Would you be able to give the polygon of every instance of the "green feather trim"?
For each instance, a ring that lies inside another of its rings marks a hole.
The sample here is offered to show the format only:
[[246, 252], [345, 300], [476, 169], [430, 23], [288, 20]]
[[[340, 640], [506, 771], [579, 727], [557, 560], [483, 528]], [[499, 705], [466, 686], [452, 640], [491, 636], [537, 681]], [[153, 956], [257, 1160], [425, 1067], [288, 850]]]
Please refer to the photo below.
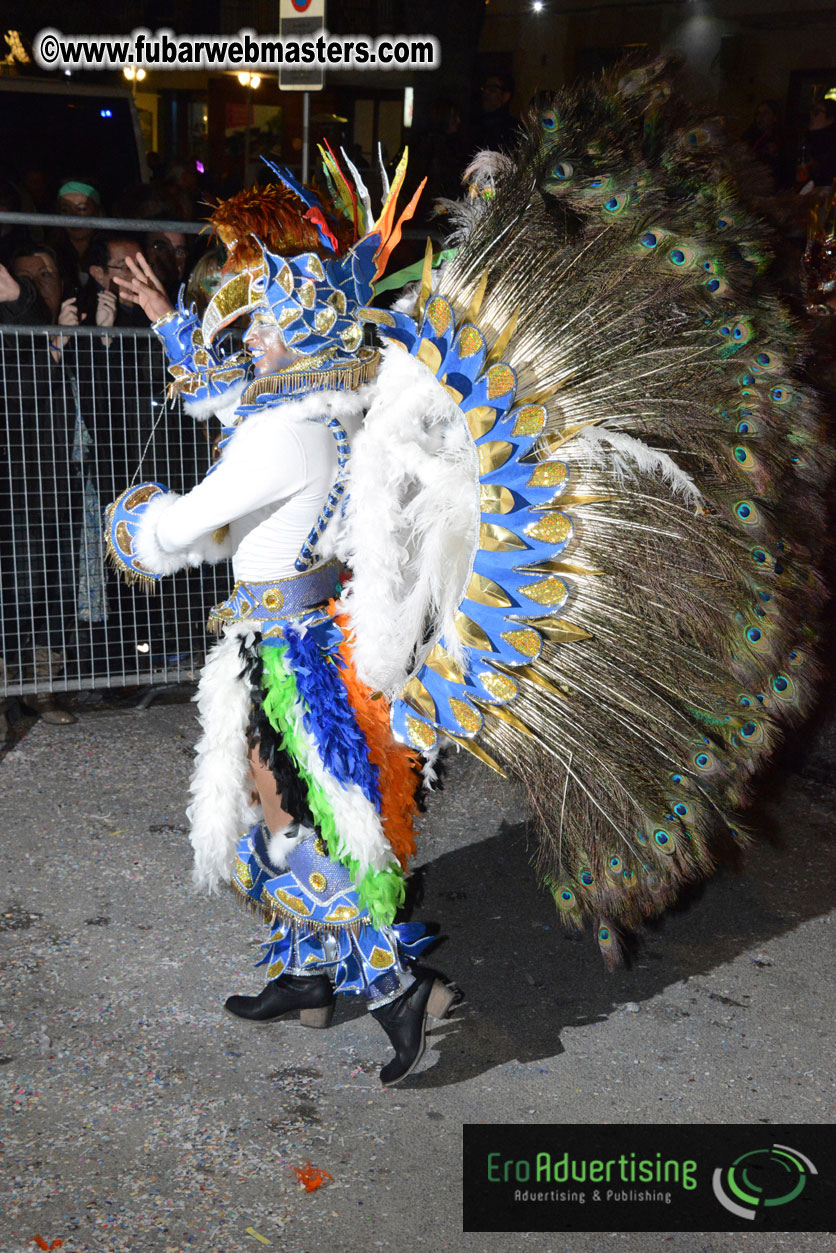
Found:
[[262, 646], [261, 653], [263, 663], [262, 684], [264, 690], [263, 707], [270, 724], [280, 737], [281, 747], [289, 753], [306, 788], [308, 805], [319, 833], [326, 842], [330, 858], [347, 867], [362, 907], [367, 908], [374, 927], [391, 926], [397, 909], [405, 897], [404, 872], [396, 864], [382, 871], [369, 870], [359, 879], [359, 864], [356, 858], [338, 855], [340, 839], [333, 810], [322, 788], [307, 767], [309, 748], [301, 733], [295, 706], [300, 699], [294, 676], [285, 659], [287, 649], [283, 646]]

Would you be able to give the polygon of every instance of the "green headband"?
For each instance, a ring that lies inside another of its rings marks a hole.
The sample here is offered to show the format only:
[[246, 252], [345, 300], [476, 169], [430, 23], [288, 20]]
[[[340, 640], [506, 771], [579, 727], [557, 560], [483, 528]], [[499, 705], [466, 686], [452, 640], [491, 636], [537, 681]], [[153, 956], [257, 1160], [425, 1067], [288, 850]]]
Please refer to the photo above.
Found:
[[64, 183], [60, 188], [58, 192], [58, 198], [68, 193], [82, 194], [94, 200], [95, 202], [100, 203], [100, 195], [97, 189], [92, 185], [79, 181], [71, 180]]

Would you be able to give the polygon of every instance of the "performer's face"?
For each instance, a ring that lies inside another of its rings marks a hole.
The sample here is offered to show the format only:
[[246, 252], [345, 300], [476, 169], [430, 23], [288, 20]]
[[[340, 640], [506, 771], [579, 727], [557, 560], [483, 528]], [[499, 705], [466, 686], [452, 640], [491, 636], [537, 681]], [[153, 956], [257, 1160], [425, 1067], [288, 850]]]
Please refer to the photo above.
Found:
[[256, 318], [251, 324], [244, 336], [243, 341], [251, 353], [255, 375], [270, 374], [291, 364], [297, 359], [297, 354], [286, 347], [276, 326]]

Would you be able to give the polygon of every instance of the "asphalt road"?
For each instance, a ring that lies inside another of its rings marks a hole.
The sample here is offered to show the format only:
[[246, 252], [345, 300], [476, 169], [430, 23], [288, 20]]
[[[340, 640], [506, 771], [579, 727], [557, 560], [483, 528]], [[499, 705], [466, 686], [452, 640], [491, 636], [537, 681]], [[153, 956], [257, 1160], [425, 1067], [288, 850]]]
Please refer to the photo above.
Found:
[[[725, 870], [683, 907], [648, 932], [629, 969], [608, 975], [589, 936], [566, 936], [549, 898], [535, 887], [521, 806], [512, 789], [468, 757], [458, 755], [422, 823], [414, 916], [439, 922], [443, 937], [431, 962], [464, 989], [466, 1001], [453, 1020], [433, 1026], [422, 1067], [399, 1087], [381, 1091], [376, 1073], [390, 1052], [378, 1025], [353, 1002], [341, 1002], [331, 1030], [313, 1033], [290, 1021], [259, 1029], [226, 1017], [219, 1008], [227, 994], [260, 990], [260, 924], [227, 894], [208, 899], [191, 893], [184, 803], [197, 722], [191, 704], [171, 702], [145, 710], [84, 708], [77, 726], [53, 728], [38, 721], [0, 763], [0, 823], [4, 868], [0, 900], [0, 1087], [4, 1152], [0, 1249], [14, 1253], [62, 1243], [62, 1253], [251, 1253], [260, 1248], [329, 1253], [369, 1250], [556, 1250], [631, 1253], [834, 1249], [834, 1236], [823, 1234], [474, 1234], [461, 1232], [461, 1125], [480, 1122], [763, 1123], [834, 1121], [833, 823], [829, 744], [776, 778], [752, 820], [760, 834], [742, 875]], [[307, 1193], [294, 1171], [308, 1162], [329, 1174], [323, 1187]]]

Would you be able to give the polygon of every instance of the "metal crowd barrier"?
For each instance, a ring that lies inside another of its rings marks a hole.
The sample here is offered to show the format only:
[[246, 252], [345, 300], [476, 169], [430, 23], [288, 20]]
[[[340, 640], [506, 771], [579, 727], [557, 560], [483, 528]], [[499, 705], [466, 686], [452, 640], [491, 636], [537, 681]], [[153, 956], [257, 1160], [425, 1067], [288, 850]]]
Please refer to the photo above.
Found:
[[209, 609], [228, 594], [231, 584], [228, 564], [183, 572], [162, 579], [155, 596], [125, 584], [106, 563], [102, 535], [102, 511], [130, 483], [153, 479], [181, 493], [200, 480], [211, 463], [210, 441], [218, 424], [195, 423], [167, 393], [166, 358], [150, 329], [67, 327], [58, 328], [1, 326], [0, 337], [0, 696], [178, 683], [193, 680], [211, 641], [204, 628]]

